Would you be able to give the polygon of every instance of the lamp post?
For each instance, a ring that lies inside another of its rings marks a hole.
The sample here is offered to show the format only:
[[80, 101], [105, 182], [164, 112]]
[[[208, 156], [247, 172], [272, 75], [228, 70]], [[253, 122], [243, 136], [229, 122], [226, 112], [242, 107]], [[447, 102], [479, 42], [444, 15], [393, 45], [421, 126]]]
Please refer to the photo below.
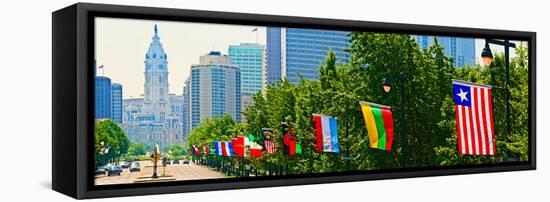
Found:
[[510, 67], [509, 60], [509, 50], [511, 47], [514, 48], [516, 47], [514, 43], [511, 43], [508, 39], [502, 40], [489, 39], [485, 39], [485, 46], [481, 54], [482, 59], [483, 57], [483, 62], [486, 67], [490, 67], [493, 60], [493, 56], [489, 44], [499, 45], [504, 47], [505, 57], [505, 79], [506, 99], [506, 104], [505, 108], [506, 114], [506, 134], [509, 135], [510, 133], [510, 94], [508, 86], [509, 82], [509, 65]]
[[[405, 99], [404, 92], [404, 87], [403, 68], [401, 64], [400, 68], [399, 79], [400, 101], [400, 109], [399, 107], [400, 115], [400, 139], [402, 146], [403, 150], [402, 155], [403, 153], [403, 158], [400, 158], [402, 167], [406, 167], [408, 162], [408, 144], [406, 136], [406, 127], [404, 111], [404, 97]], [[382, 81], [382, 86], [385, 93], [389, 93], [392, 88], [391, 83], [390, 83], [388, 78], [384, 77]]]

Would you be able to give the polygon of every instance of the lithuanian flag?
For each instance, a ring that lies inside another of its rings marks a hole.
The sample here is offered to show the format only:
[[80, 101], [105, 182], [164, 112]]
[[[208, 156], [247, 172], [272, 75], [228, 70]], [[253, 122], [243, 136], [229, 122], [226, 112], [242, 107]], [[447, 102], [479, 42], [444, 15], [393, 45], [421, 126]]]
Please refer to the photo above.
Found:
[[393, 122], [391, 107], [367, 102], [360, 102], [361, 107], [368, 133], [370, 145], [371, 148], [382, 149], [382, 150], [391, 151], [393, 136], [394, 127]]

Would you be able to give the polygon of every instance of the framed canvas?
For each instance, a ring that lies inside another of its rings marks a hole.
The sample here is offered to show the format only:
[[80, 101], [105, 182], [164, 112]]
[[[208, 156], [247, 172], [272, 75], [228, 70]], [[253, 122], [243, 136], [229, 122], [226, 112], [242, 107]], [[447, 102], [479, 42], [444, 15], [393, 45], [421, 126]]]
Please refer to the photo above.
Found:
[[328, 183], [400, 178], [527, 170], [536, 169], [536, 81], [536, 33], [528, 32], [313, 18], [98, 4], [79, 3], [53, 12], [53, 84], [53, 151], [52, 186], [54, 190], [78, 199], [89, 198]]

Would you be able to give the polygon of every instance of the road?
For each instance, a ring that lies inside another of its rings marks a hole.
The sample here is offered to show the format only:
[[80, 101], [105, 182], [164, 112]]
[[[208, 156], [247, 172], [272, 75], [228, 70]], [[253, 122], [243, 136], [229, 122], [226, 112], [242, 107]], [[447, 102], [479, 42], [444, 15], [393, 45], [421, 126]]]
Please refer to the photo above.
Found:
[[[225, 178], [228, 177], [212, 169], [205, 166], [197, 165], [190, 162], [190, 164], [180, 164], [168, 165], [167, 168], [171, 168], [176, 179], [176, 181], [185, 180], [212, 179], [219, 178]], [[95, 179], [96, 185], [121, 184], [133, 183], [138, 177], [140, 172], [131, 172], [125, 168], [120, 176], [116, 176], [96, 175]], [[150, 161], [143, 161], [139, 163], [143, 166], [150, 164]], [[163, 169], [162, 166], [159, 166], [157, 173], [162, 173]]]

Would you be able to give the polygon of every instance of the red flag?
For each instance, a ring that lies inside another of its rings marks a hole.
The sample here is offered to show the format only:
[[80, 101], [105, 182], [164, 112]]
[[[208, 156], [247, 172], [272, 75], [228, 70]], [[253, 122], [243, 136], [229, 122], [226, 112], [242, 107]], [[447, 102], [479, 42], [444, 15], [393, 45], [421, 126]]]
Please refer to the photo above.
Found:
[[262, 146], [257, 143], [253, 142], [251, 142], [250, 149], [250, 156], [257, 157], [261, 157], [262, 155], [262, 148], [263, 150]]

